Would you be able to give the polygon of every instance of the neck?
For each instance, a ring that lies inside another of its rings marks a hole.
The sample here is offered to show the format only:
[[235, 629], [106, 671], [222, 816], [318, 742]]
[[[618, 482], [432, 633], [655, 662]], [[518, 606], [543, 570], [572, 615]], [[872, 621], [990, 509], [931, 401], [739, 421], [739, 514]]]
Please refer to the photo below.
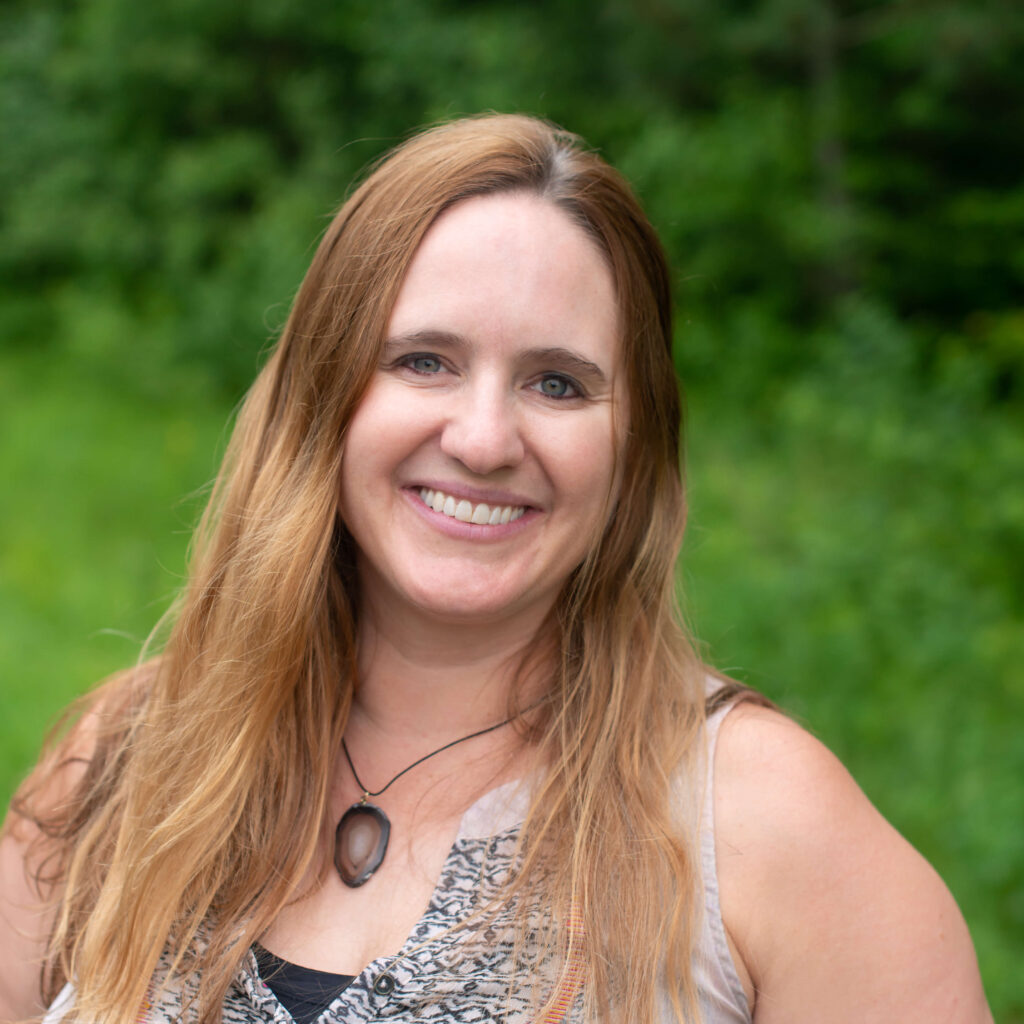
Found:
[[353, 711], [352, 727], [397, 738], [443, 742], [456, 736], [490, 726], [505, 719], [515, 707], [524, 708], [541, 697], [549, 681], [545, 673], [520, 669], [527, 653], [534, 646], [540, 623], [505, 624], [500, 628], [435, 622], [427, 629], [417, 629], [407, 616], [391, 616], [386, 619], [365, 615], [360, 630], [360, 682]]

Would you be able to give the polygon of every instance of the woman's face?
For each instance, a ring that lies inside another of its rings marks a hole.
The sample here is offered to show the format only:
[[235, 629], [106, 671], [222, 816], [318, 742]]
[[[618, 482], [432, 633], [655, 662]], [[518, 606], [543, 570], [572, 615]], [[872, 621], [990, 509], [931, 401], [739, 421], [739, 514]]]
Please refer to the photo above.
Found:
[[522, 615], [540, 618], [548, 611], [566, 579], [599, 536], [616, 496], [615, 454], [627, 415], [619, 356], [618, 317], [611, 274], [599, 250], [582, 229], [551, 203], [528, 194], [501, 194], [467, 199], [446, 211], [430, 229], [414, 255], [391, 316], [381, 363], [345, 435], [339, 510], [356, 543], [363, 602], [373, 615], [405, 608], [448, 621], [487, 621]]

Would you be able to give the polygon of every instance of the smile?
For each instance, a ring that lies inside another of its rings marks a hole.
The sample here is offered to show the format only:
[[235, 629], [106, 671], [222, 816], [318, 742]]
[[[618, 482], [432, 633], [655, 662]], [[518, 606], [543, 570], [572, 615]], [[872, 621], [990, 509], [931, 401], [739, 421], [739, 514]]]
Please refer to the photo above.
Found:
[[485, 503], [474, 504], [465, 499], [459, 499], [440, 491], [424, 488], [420, 488], [418, 493], [422, 501], [435, 512], [462, 522], [478, 525], [502, 525], [517, 520], [527, 511], [524, 506], [491, 506]]

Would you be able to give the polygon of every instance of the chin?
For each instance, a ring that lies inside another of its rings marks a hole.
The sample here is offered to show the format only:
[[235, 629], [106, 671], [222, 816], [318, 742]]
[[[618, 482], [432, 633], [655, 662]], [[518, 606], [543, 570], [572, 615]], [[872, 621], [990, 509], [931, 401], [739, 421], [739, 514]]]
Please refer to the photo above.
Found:
[[421, 614], [433, 617], [451, 624], [481, 624], [498, 622], [534, 612], [540, 617], [547, 613], [554, 599], [554, 594], [539, 594], [520, 591], [510, 592], [493, 584], [473, 586], [462, 581], [459, 586], [449, 590], [443, 587], [435, 587], [421, 593], [408, 595], [412, 603]]
[[523, 609], [517, 604], [492, 599], [488, 600], [470, 600], [463, 594], [447, 598], [435, 594], [426, 599], [416, 602], [416, 606], [422, 614], [453, 624], [495, 623], [514, 616]]

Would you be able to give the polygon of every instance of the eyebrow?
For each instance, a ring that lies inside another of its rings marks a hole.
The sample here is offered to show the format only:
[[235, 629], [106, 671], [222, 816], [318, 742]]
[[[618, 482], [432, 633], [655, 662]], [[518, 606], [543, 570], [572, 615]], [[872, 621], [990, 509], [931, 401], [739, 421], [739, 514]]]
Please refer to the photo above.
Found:
[[602, 382], [607, 382], [606, 374], [597, 364], [584, 358], [571, 350], [561, 347], [532, 348], [522, 354], [523, 359], [537, 359], [554, 363], [581, 376], [588, 376]]
[[[607, 375], [598, 365], [568, 348], [557, 346], [526, 349], [517, 356], [518, 362], [527, 362], [536, 360], [549, 361], [568, 371], [606, 383]], [[470, 344], [464, 336], [457, 333], [438, 329], [425, 329], [397, 335], [386, 339], [384, 343], [384, 351], [387, 357], [395, 350], [413, 345], [421, 345], [463, 349], [468, 348]]]
[[436, 329], [424, 329], [391, 336], [385, 339], [383, 348], [385, 355], [389, 355], [394, 350], [414, 345], [435, 346], [453, 348], [465, 348], [467, 344], [466, 339], [457, 333]]

